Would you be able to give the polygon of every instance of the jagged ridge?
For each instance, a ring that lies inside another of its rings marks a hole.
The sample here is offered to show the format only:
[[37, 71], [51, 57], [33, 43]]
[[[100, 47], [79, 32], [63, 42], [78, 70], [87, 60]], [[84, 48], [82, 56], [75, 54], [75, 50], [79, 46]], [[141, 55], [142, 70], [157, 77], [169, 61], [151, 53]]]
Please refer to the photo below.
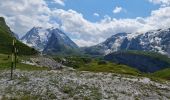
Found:
[[125, 50], [134, 50], [145, 51], [149, 51], [158, 52], [158, 53], [170, 55], [170, 28], [166, 29], [161, 29], [147, 32], [143, 34], [139, 34], [135, 36], [132, 35], [134, 34], [124, 33], [119, 33], [109, 38], [105, 41], [97, 45], [90, 47], [84, 49], [85, 53], [95, 55], [105, 55], [116, 51]]

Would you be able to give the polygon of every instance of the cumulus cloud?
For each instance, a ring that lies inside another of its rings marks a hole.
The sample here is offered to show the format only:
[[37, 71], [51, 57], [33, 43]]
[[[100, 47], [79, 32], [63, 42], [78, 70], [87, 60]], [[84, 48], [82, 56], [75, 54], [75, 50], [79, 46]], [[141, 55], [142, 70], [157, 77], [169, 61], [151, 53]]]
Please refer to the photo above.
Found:
[[[72, 33], [71, 36], [72, 37], [73, 37], [80, 40], [81, 39], [79, 42], [82, 47], [82, 43], [85, 41], [90, 41], [91, 44], [88, 45], [96, 44], [100, 42], [105, 40], [107, 38], [116, 33], [121, 32], [127, 32], [129, 33], [137, 31], [143, 24], [139, 22], [135, 19], [121, 19], [119, 20], [108, 17], [110, 16], [105, 16], [105, 18], [99, 22], [93, 23], [85, 19], [84, 18], [82, 14], [77, 12], [73, 10], [70, 10], [66, 11], [61, 9], [56, 11], [52, 13], [55, 14], [52, 16], [55, 16], [60, 19], [62, 24], [61, 26], [62, 30], [63, 30], [66, 32]], [[78, 41], [77, 39], [76, 41]], [[85, 46], [87, 46], [86, 44]]]
[[113, 13], [120, 13], [123, 9], [124, 8], [118, 6], [113, 9]]
[[70, 37], [75, 37], [78, 44], [82, 46], [89, 46], [88, 44], [90, 43], [91, 45], [99, 43], [112, 35], [120, 32], [135, 33], [143, 33], [150, 30], [153, 30], [161, 28], [166, 28], [170, 27], [170, 13], [166, 13], [169, 12], [170, 12], [170, 7], [163, 7], [165, 8], [160, 8], [157, 10], [152, 11], [150, 16], [149, 17], [141, 18], [143, 17], [138, 17], [134, 19], [118, 19], [112, 18], [108, 16], [105, 16], [105, 18], [98, 22], [94, 23], [91, 22], [85, 19], [84, 18], [82, 14], [77, 12], [73, 10], [69, 10], [67, 11], [60, 9], [61, 10], [56, 10], [53, 16], [57, 16], [62, 22], [61, 28], [65, 31], [71, 33], [72, 36]]
[[5, 17], [7, 22], [13, 31], [20, 35], [22, 35], [32, 28], [32, 27], [37, 26], [49, 27], [56, 26], [57, 28], [58, 24], [56, 23], [54, 23], [50, 22], [50, 15], [51, 11], [48, 7], [45, 1], [43, 0], [4, 0], [0, 0], [0, 2], [4, 2], [2, 3], [0, 3], [0, 16], [1, 16]]
[[142, 19], [140, 20], [144, 22], [143, 28], [142, 26], [138, 31], [141, 32], [143, 32], [141, 31], [145, 32], [149, 30], [153, 30], [158, 29], [162, 28], [160, 29], [170, 28], [170, 7], [163, 7], [165, 8], [160, 8], [157, 10], [155, 10], [151, 12], [151, 16], [148, 17], [144, 19], [143, 17]]

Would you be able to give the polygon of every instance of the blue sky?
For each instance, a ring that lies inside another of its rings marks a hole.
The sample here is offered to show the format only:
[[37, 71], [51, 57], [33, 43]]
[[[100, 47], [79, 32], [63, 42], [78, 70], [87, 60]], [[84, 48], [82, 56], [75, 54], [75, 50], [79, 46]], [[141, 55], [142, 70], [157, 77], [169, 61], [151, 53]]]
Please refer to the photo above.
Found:
[[[53, 4], [48, 2], [50, 1], [46, 1], [49, 3], [49, 7], [53, 9], [54, 8], [58, 8], [66, 10], [72, 9], [78, 12], [83, 14], [84, 18], [88, 20], [94, 22], [99, 21], [104, 18], [103, 17], [107, 15], [114, 18], [120, 19], [124, 18], [128, 18], [145, 17], [150, 16], [151, 12], [152, 11], [157, 9], [161, 6], [160, 5], [151, 3], [147, 0], [99, 0], [65, 0], [65, 6], [64, 6], [57, 4], [53, 3]], [[113, 13], [114, 8], [116, 8], [117, 7], [121, 7], [122, 9], [123, 10], [119, 13]], [[97, 13], [101, 16], [95, 16], [92, 14]]]
[[41, 27], [48, 28], [53, 27], [58, 28], [63, 31], [76, 43], [80, 46], [91, 46], [102, 42], [111, 36], [118, 33], [123, 32], [131, 33], [130, 38], [133, 38], [133, 36], [144, 33], [151, 30], [170, 28], [170, 0], [0, 0], [0, 7], [0, 16], [3, 16], [6, 20], [7, 24], [9, 25], [13, 32], [17, 33], [21, 37], [28, 32], [31, 28], [36, 27]]

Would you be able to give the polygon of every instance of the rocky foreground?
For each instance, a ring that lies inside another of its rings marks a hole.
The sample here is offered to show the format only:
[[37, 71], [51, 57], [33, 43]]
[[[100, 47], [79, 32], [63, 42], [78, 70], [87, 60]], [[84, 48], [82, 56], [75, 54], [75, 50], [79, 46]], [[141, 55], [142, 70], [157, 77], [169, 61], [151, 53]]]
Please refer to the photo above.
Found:
[[115, 74], [107, 73], [102, 73], [80, 72], [67, 69], [63, 69], [58, 71], [22, 71], [16, 70], [14, 74], [14, 80], [9, 80], [10, 75], [10, 71], [0, 71], [0, 99], [5, 100], [12, 99], [27, 100], [34, 100], [38, 99], [42, 100], [52, 100], [50, 99], [59, 100], [170, 100], [170, 83], [168, 82], [162, 83], [154, 82], [147, 78], [141, 78], [131, 76]]

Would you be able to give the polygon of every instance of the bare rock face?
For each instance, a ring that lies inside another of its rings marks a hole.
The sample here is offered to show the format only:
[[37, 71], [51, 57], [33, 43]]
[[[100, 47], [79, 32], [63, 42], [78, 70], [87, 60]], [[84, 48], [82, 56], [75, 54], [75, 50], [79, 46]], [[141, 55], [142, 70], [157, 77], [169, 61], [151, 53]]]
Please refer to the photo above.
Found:
[[62, 65], [61, 64], [57, 62], [53, 59], [42, 57], [38, 57], [36, 58], [30, 58], [31, 62], [36, 65], [38, 66], [45, 67], [49, 67], [49, 68], [54, 70], [57, 69], [61, 69], [62, 67]]

